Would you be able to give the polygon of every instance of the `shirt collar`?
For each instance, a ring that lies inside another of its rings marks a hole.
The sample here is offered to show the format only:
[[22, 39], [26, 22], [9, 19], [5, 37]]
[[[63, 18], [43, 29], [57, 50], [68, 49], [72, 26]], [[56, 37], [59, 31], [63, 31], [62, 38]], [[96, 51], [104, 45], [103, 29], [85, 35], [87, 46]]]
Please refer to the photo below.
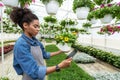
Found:
[[35, 45], [37, 44], [37, 39], [34, 37], [30, 38], [23, 33], [22, 36], [27, 42], [34, 46]]

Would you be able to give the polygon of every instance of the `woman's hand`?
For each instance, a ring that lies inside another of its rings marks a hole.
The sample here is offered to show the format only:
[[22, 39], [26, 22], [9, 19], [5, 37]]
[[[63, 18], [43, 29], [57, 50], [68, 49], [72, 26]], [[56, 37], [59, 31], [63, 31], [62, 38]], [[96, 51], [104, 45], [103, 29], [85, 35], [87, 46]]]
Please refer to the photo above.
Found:
[[70, 58], [69, 58], [65, 60], [64, 60], [60, 63], [57, 65], [61, 68], [64, 68], [69, 67], [72, 61], [72, 57]]

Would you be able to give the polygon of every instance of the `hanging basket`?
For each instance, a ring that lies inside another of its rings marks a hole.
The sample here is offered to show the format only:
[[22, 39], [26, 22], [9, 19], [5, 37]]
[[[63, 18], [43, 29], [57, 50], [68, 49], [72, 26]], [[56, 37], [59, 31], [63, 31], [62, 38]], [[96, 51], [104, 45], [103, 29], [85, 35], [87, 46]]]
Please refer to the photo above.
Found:
[[94, 18], [93, 18], [89, 21], [91, 22], [89, 23], [96, 24], [98, 20]]
[[46, 6], [46, 10], [48, 14], [53, 15], [55, 15], [57, 12], [59, 7], [59, 3], [55, 0], [51, 0], [50, 2], [45, 5]]
[[69, 45], [66, 43], [64, 45], [60, 43], [56, 46], [61, 50], [63, 51], [67, 51], [71, 50], [71, 46], [67, 46]]
[[80, 7], [82, 8], [77, 8], [76, 11], [77, 18], [81, 20], [84, 19], [86, 19], [88, 15], [90, 9], [88, 8], [90, 7]]
[[100, 19], [102, 23], [110, 23], [113, 19], [112, 15], [110, 14], [105, 15], [103, 18]]
[[2, 1], [6, 6], [17, 7], [18, 5], [18, 0], [2, 0]]

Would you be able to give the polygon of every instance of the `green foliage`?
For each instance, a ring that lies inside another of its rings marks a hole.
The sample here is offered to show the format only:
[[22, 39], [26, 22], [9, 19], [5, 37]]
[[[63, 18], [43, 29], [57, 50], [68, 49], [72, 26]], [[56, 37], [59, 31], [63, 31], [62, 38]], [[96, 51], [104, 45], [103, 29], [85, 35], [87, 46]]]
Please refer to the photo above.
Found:
[[87, 20], [91, 21], [91, 19], [96, 18], [95, 16], [96, 12], [97, 11], [93, 11], [89, 12], [89, 13], [87, 17]]
[[114, 16], [115, 16], [117, 20], [120, 20], [120, 14], [119, 16], [120, 10], [120, 4], [114, 4], [111, 8], [112, 11]]
[[85, 28], [90, 28], [91, 27], [91, 23], [87, 22], [85, 23], [83, 23], [82, 27]]
[[73, 3], [73, 11], [76, 12], [76, 9], [80, 7], [89, 7], [91, 11], [92, 10], [94, 9], [94, 3], [90, 0], [74, 0]]
[[[87, 73], [79, 67], [77, 66], [75, 62], [72, 62], [70, 67], [65, 69], [62, 69], [59, 73], [55, 72], [51, 74], [48, 75], [48, 80], [95, 80], [89, 75], [87, 74], [89, 73]], [[59, 63], [66, 58], [66, 55], [64, 54], [60, 54], [56, 56], [54, 56], [50, 59], [45, 61], [47, 62], [47, 66], [51, 66], [55, 65]], [[58, 47], [57, 49], [56, 45], [48, 45], [47, 47], [46, 45], [46, 50], [49, 52], [53, 52], [58, 51]]]
[[79, 31], [79, 29], [75, 28], [70, 28], [70, 31], [73, 32], [74, 32], [78, 33]]
[[9, 78], [7, 77], [1, 77], [0, 80], [9, 80]]
[[6, 7], [5, 11], [4, 11], [7, 15], [11, 15], [10, 14], [12, 10], [12, 8], [10, 7]]
[[47, 22], [56, 23], [57, 22], [57, 18], [54, 16], [46, 16], [45, 18], [44, 16], [44, 21]]
[[[18, 27], [16, 26], [18, 25], [13, 24], [10, 20], [9, 18], [3, 18], [3, 32], [8, 33], [21, 33], [22, 31], [22, 29]], [[0, 28], [0, 30], [1, 30], [1, 29]]]
[[[39, 0], [42, 1], [43, 4], [45, 4], [49, 3], [50, 0]], [[64, 0], [56, 0], [59, 4], [59, 6], [61, 6]]]
[[111, 14], [113, 18], [115, 17], [111, 8], [112, 7], [103, 7], [105, 8], [100, 8], [96, 10], [95, 14], [95, 18], [98, 19], [103, 18], [105, 15], [110, 14]]
[[93, 0], [97, 5], [106, 4], [112, 2], [114, 0]]
[[116, 67], [120, 68], [120, 56], [116, 55], [111, 52], [107, 52], [93, 47], [89, 46], [75, 45], [73, 45], [73, 47], [82, 52], [86, 52], [85, 53], [95, 57], [110, 64]]
[[29, 4], [33, 1], [31, 0], [19, 0], [19, 2], [22, 8], [26, 5], [25, 4], [31, 5]]
[[60, 25], [64, 26], [67, 25], [74, 25], [78, 23], [74, 20], [72, 19], [63, 19], [65, 20], [61, 20]]

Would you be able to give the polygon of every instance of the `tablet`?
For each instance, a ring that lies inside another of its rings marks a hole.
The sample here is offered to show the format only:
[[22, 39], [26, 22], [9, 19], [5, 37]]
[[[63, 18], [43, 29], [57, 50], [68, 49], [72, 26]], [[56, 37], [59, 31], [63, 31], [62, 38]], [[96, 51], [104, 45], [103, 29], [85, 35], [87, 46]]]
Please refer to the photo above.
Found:
[[66, 59], [67, 59], [74, 56], [77, 52], [77, 50], [75, 49], [68, 55], [67, 55]]

